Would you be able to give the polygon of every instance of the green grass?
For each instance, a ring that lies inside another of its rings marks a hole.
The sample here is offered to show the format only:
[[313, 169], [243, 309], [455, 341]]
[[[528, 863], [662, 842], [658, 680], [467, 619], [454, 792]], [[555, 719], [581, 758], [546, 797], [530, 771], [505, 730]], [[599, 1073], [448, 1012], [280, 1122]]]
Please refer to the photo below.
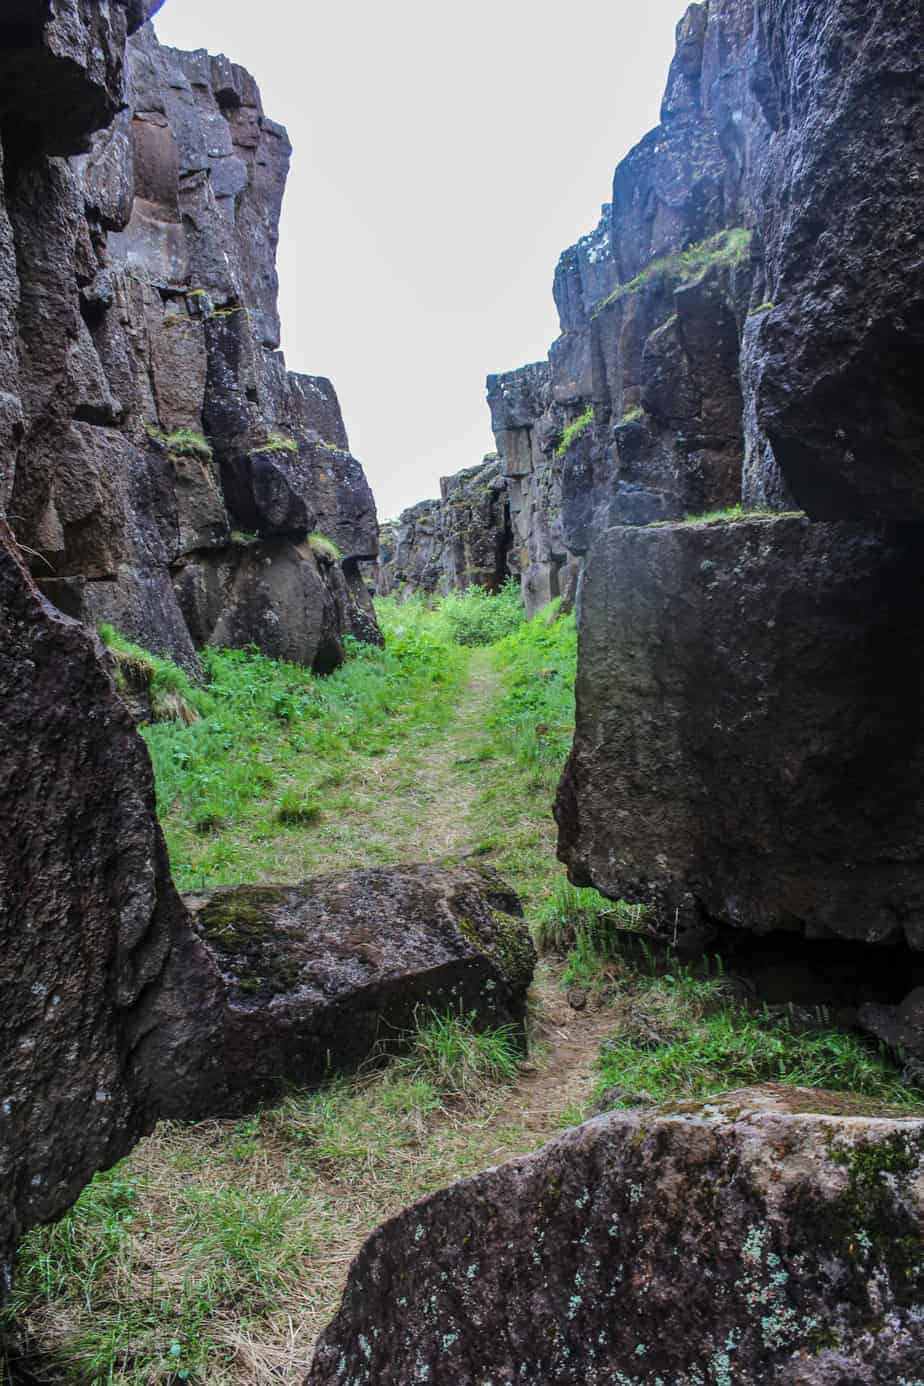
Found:
[[262, 445], [251, 449], [251, 455], [275, 453], [298, 454], [298, 442], [290, 436], [279, 432], [270, 432]]
[[682, 251], [655, 258], [630, 280], [618, 286], [594, 307], [592, 316], [596, 316], [614, 304], [651, 283], [658, 281], [673, 285], [687, 283], [699, 277], [713, 265], [735, 266], [744, 263], [749, 256], [752, 234], [747, 228], [729, 228]]
[[176, 721], [189, 725], [212, 711], [212, 704], [207, 694], [193, 683], [185, 672], [171, 661], [153, 654], [128, 640], [107, 623], [99, 625], [99, 636], [115, 658], [116, 682], [121, 691], [143, 688], [148, 692], [155, 721]]
[[482, 646], [493, 645], [525, 623], [525, 616], [519, 585], [515, 580], [509, 578], [495, 595], [476, 585], [469, 586], [464, 592], [450, 592], [440, 603], [438, 612], [444, 636], [450, 643], [463, 646]]
[[[536, 946], [540, 953], [569, 954], [569, 960], [564, 981], [585, 981], [589, 973], [596, 975], [599, 956], [606, 951], [606, 941], [609, 935], [608, 922], [616, 918], [622, 928], [638, 929], [642, 927], [646, 913], [643, 907], [610, 901], [594, 889], [574, 887], [565, 877], [555, 881], [550, 895], [537, 912], [534, 930]], [[585, 965], [585, 957], [591, 965]]]
[[556, 449], [557, 458], [563, 458], [575, 441], [594, 422], [594, 404], [588, 404], [580, 416], [566, 426]]
[[315, 557], [330, 563], [340, 562], [343, 557], [342, 551], [332, 539], [320, 532], [315, 531], [308, 534], [307, 541]]
[[208, 461], [212, 461], [213, 453], [211, 445], [202, 433], [189, 428], [181, 428], [167, 433], [147, 424], [145, 431], [151, 439], [164, 447], [174, 456], [195, 457]]
[[720, 980], [701, 980], [681, 971], [651, 980], [634, 997], [634, 1013], [630, 1024], [616, 1031], [604, 1048], [599, 1061], [598, 1093], [617, 1086], [625, 1094], [616, 1105], [629, 1105], [641, 1093], [659, 1102], [703, 1097], [726, 1090], [769, 1082], [842, 1091], [870, 1098], [885, 1105], [924, 1111], [924, 1093], [914, 1091], [901, 1081], [894, 1065], [857, 1036], [831, 1028], [800, 1032], [763, 1010], [727, 1001]]
[[[322, 680], [301, 667], [268, 659], [252, 651], [203, 651], [208, 682], [192, 694], [199, 719], [194, 725], [158, 724], [143, 729], [154, 766], [159, 812], [167, 839], [174, 876], [181, 890], [310, 874], [307, 843], [279, 843], [279, 826], [297, 821], [315, 826], [323, 808], [327, 828], [340, 833], [336, 847], [325, 833], [314, 832], [312, 852], [319, 865], [342, 849], [344, 832], [360, 842], [369, 829], [351, 813], [350, 793], [344, 782], [388, 748], [437, 736], [452, 716], [452, 698], [464, 673], [464, 657], [418, 619], [390, 626], [387, 610], [382, 619], [389, 638], [385, 651], [347, 639], [348, 659], [344, 667]], [[293, 857], [301, 850], [301, 866]]]
[[396, 1061], [396, 1071], [414, 1082], [423, 1082], [446, 1098], [478, 1096], [487, 1084], [514, 1080], [524, 1057], [514, 1027], [510, 1026], [478, 1031], [470, 1024], [465, 1016], [449, 1012], [441, 1013], [423, 1010], [420, 1014], [418, 1027], [411, 1050]]

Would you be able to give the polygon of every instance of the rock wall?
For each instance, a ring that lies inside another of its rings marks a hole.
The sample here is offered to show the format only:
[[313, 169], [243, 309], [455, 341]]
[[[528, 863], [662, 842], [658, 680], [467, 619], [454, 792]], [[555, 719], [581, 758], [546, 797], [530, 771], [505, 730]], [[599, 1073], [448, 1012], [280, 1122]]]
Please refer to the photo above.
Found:
[[[9, 1287], [14, 1246], [24, 1229], [61, 1214], [96, 1170], [117, 1160], [159, 1116], [187, 1112], [198, 1083], [219, 1081], [220, 979], [172, 886], [163, 838], [157, 825], [150, 762], [109, 676], [93, 633], [54, 610], [37, 591], [24, 565], [25, 554], [0, 518], [0, 1048], [0, 1298]], [[95, 470], [79, 447], [92, 429], [109, 440], [122, 435], [73, 416], [75, 398], [105, 408], [102, 376], [89, 370], [76, 281], [63, 296], [67, 256], [79, 243], [72, 157], [94, 129], [111, 121], [120, 104], [126, 29], [146, 17], [139, 5], [22, 1], [0, 16], [0, 51], [4, 195], [0, 200], [0, 419], [4, 493], [36, 501], [54, 479], [58, 520], [85, 554], [101, 551], [124, 521], [117, 507], [95, 540], [79, 520], [79, 496], [126, 496], [138, 477], [118, 475], [98, 451]], [[67, 436], [75, 440], [73, 453], [55, 460], [54, 448]]]
[[[924, 16], [889, 0], [862, 5], [773, 0], [712, 0], [692, 7], [681, 25], [659, 133], [642, 143], [617, 170], [610, 220], [563, 258], [556, 286], [565, 331], [551, 353], [551, 411], [593, 404], [594, 417], [563, 452], [562, 525], [567, 544], [587, 555], [582, 587], [576, 739], [557, 802], [561, 853], [574, 879], [652, 906], [654, 926], [777, 931], [894, 947], [897, 986], [904, 968], [898, 946], [923, 949], [924, 809], [918, 790], [919, 693], [924, 677], [921, 631], [920, 488], [922, 328], [922, 188], [918, 166], [924, 107], [920, 70]], [[796, 512], [792, 518], [637, 528], [641, 522], [726, 506], [735, 499], [762, 510]]]
[[495, 592], [516, 570], [516, 559], [512, 549], [510, 496], [499, 458], [490, 454], [477, 466], [441, 480], [441, 500], [426, 500], [404, 511], [396, 521], [382, 526], [379, 532], [379, 553], [376, 565], [366, 567], [367, 578], [380, 596], [419, 591], [429, 593], [463, 590], [473, 583]]
[[[124, 8], [59, 2], [43, 29], [40, 5], [19, 5], [0, 24], [4, 86], [0, 101], [3, 183], [0, 223], [0, 277], [6, 320], [0, 322], [0, 446], [5, 460], [0, 495], [42, 590], [64, 611], [87, 622], [110, 621], [137, 641], [195, 670], [197, 642], [256, 643], [263, 651], [327, 669], [342, 656], [341, 634], [375, 635], [374, 619], [357, 563], [376, 552], [376, 510], [361, 467], [350, 455], [338, 401], [329, 380], [287, 373], [279, 345], [275, 251], [290, 150], [285, 131], [267, 117], [250, 74], [225, 59], [161, 48], [148, 25], [129, 41], [123, 75]], [[315, 531], [335, 541], [343, 564], [321, 563], [306, 538]], [[73, 64], [84, 61], [100, 95], [84, 97]], [[36, 114], [36, 89], [48, 107]]]

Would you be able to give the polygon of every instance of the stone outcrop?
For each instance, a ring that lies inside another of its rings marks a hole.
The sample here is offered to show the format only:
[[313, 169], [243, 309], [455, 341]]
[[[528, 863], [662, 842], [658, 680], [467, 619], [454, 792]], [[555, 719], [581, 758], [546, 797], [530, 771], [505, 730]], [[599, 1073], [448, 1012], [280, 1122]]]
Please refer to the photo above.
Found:
[[220, 1087], [221, 986], [217, 968], [193, 932], [170, 878], [166, 852], [155, 814], [153, 778], [147, 753], [111, 681], [100, 645], [85, 627], [55, 612], [34, 588], [7, 526], [0, 523], [0, 960], [0, 1298], [9, 1287], [14, 1244], [29, 1226], [61, 1215], [96, 1171], [120, 1159], [159, 1116], [190, 1116], [202, 1089]]
[[924, 404], [920, 384], [924, 339], [924, 253], [920, 153], [924, 132], [924, 93], [921, 78], [924, 14], [895, 0], [850, 0], [818, 6], [806, 0], [767, 0], [759, 6], [751, 80], [769, 136], [768, 153], [750, 180], [761, 249], [755, 298], [763, 307], [746, 338], [743, 362], [757, 424], [770, 449], [751, 447], [746, 477], [748, 498], [772, 497], [780, 475], [792, 496], [815, 518], [920, 523], [924, 515]]
[[[0, 18], [2, 177], [0, 228], [0, 450], [4, 456], [0, 496], [41, 588], [62, 610], [87, 622], [110, 621], [128, 636], [196, 671], [195, 642], [214, 638], [292, 652], [306, 664], [329, 668], [343, 633], [377, 633], [357, 565], [378, 547], [374, 502], [359, 463], [351, 456], [337, 398], [329, 380], [287, 373], [279, 347], [275, 254], [290, 148], [285, 131], [266, 116], [253, 78], [225, 58], [161, 48], [149, 25], [129, 40], [123, 69], [126, 28], [154, 7], [55, 3], [46, 10], [35, 0]], [[342, 556], [333, 573], [304, 543], [315, 532], [334, 542]], [[313, 608], [292, 634], [279, 638], [278, 627], [307, 602]], [[243, 591], [258, 573], [260, 592]]]
[[511, 551], [510, 508], [507, 484], [497, 457], [489, 454], [480, 465], [441, 479], [441, 499], [423, 501], [402, 512], [398, 520], [382, 526], [379, 533], [379, 552], [377, 564], [366, 568], [367, 576], [378, 594], [443, 593], [476, 585], [494, 593], [515, 571], [515, 560]]
[[[530, 437], [565, 410], [573, 425], [561, 439], [561, 531], [570, 550], [587, 555], [580, 604], [577, 738], [557, 802], [561, 855], [574, 879], [652, 906], [654, 928], [785, 933], [921, 950], [924, 807], [918, 789], [918, 692], [922, 677], [919, 499], [921, 327], [921, 187], [914, 148], [923, 117], [919, 64], [924, 20], [888, 0], [869, 5], [802, 4], [800, 0], [712, 0], [690, 8], [681, 26], [659, 127], [618, 166], [609, 214], [560, 262], [555, 289], [564, 331], [550, 355], [550, 398]], [[791, 515], [769, 522], [644, 526], [731, 505]]]
[[407, 1209], [375, 1232], [352, 1265], [342, 1307], [321, 1339], [305, 1386], [395, 1386], [503, 1381], [581, 1386], [700, 1386], [704, 1383], [885, 1386], [918, 1379], [924, 1352], [924, 1121], [867, 1114], [839, 1094], [770, 1086], [697, 1103], [605, 1115], [572, 1130], [539, 1152], [448, 1188]]
[[291, 886], [239, 886], [186, 897], [201, 937], [221, 972], [224, 988], [222, 1048], [225, 1082], [233, 1106], [271, 1098], [287, 1082], [310, 1085], [355, 1068], [378, 1050], [394, 1052], [413, 1032], [422, 1013], [453, 1011], [481, 1028], [511, 1025], [521, 1029], [536, 955], [516, 896], [487, 868], [438, 864], [350, 871]]
[[558, 796], [559, 846], [574, 881], [595, 884], [609, 896], [648, 903], [665, 926], [695, 926], [707, 921], [762, 932], [798, 930], [810, 937], [836, 936], [924, 948], [924, 807], [918, 695], [924, 679], [924, 561], [919, 543], [883, 538], [860, 526], [768, 516], [740, 522], [613, 528], [593, 548], [583, 579], [575, 743]]

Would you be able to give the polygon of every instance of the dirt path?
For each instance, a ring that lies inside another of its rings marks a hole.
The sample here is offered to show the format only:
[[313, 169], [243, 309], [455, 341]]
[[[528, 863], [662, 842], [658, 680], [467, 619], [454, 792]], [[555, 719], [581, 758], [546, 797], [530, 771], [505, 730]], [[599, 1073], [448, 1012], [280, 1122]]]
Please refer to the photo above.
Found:
[[[466, 1102], [443, 1097], [428, 1085], [386, 1070], [312, 1094], [294, 1093], [275, 1108], [237, 1120], [161, 1126], [117, 1169], [118, 1189], [131, 1189], [131, 1221], [120, 1221], [111, 1257], [89, 1271], [87, 1289], [63, 1303], [54, 1297], [30, 1314], [30, 1327], [42, 1351], [60, 1349], [65, 1363], [93, 1361], [90, 1379], [139, 1386], [176, 1380], [177, 1363], [208, 1386], [293, 1386], [303, 1379], [317, 1336], [336, 1311], [352, 1258], [377, 1226], [418, 1199], [458, 1180], [537, 1148], [586, 1116], [600, 1044], [613, 1027], [607, 1011], [571, 1009], [561, 984], [561, 965], [544, 960], [538, 967], [532, 995], [530, 1057], [511, 1084], [487, 1086]], [[554, 844], [547, 785], [514, 792], [517, 770], [489, 722], [501, 680], [489, 650], [473, 650], [462, 688], [438, 689], [413, 731], [348, 773], [337, 805], [324, 814], [324, 831], [282, 837], [272, 868], [282, 880], [345, 867], [439, 858], [479, 850], [489, 862], [495, 854], [485, 839], [502, 843], [504, 877], [536, 903], [552, 878]], [[69, 1366], [48, 1381], [73, 1381]], [[159, 1305], [149, 1312], [156, 1280]]]

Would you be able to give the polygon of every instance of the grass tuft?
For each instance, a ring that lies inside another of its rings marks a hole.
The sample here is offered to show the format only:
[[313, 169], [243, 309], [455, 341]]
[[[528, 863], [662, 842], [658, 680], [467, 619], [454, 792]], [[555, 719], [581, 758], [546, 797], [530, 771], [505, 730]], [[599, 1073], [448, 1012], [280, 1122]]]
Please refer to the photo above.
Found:
[[315, 531], [310, 533], [307, 538], [308, 545], [316, 558], [328, 563], [336, 563], [342, 561], [343, 553], [336, 543], [323, 533]]
[[423, 1081], [445, 1097], [470, 1099], [481, 1094], [486, 1085], [512, 1081], [516, 1077], [522, 1062], [522, 1049], [513, 1025], [486, 1030], [476, 1030], [472, 1023], [473, 1018], [458, 1013], [421, 1010], [418, 1015], [418, 1026], [411, 1049], [396, 1061], [396, 1070], [414, 1082]]
[[322, 817], [322, 808], [316, 799], [292, 792], [283, 795], [279, 802], [276, 812], [276, 817], [279, 822], [291, 826], [306, 826], [317, 822]]
[[164, 447], [174, 456], [193, 457], [208, 461], [213, 460], [213, 450], [211, 445], [202, 433], [189, 428], [181, 428], [168, 433], [146, 424], [145, 430], [150, 438]]
[[567, 425], [563, 431], [560, 441], [556, 449], [557, 458], [563, 458], [570, 448], [581, 434], [594, 422], [595, 413], [593, 404], [588, 404], [580, 416]]
[[630, 280], [617, 286], [609, 295], [596, 304], [591, 315], [595, 317], [614, 304], [654, 282], [660, 282], [671, 285], [687, 283], [699, 277], [713, 265], [736, 266], [745, 263], [750, 253], [752, 232], [745, 228], [729, 228], [684, 250], [655, 258]]
[[290, 436], [282, 433], [273, 431], [268, 434], [263, 444], [251, 449], [251, 455], [275, 453], [298, 454], [298, 442]]

